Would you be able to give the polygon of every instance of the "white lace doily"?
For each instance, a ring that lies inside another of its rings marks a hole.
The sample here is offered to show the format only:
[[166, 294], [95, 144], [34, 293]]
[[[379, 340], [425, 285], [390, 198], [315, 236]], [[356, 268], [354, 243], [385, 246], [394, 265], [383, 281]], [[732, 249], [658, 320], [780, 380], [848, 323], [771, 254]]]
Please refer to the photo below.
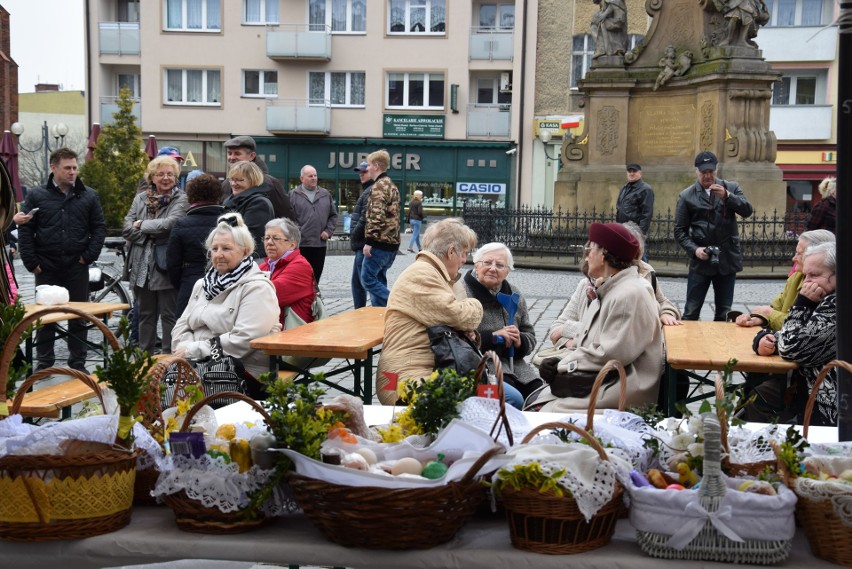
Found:
[[[630, 471], [630, 463], [618, 455], [618, 449], [608, 449], [609, 460], [603, 460], [592, 447], [582, 444], [565, 444], [539, 443], [544, 437], [539, 437], [529, 444], [514, 447], [507, 452], [508, 463], [504, 468], [510, 471], [515, 465], [538, 464], [544, 474], [551, 475], [563, 469], [564, 473], [558, 480], [559, 485], [569, 490], [579, 509], [587, 521], [612, 499], [619, 470], [626, 472]], [[495, 483], [499, 477], [499, 470], [492, 479]]]
[[[604, 446], [623, 450], [623, 455], [633, 466], [637, 470], [645, 471], [652, 466], [653, 456], [652, 451], [644, 446], [645, 439], [653, 437], [656, 431], [644, 422], [641, 417], [632, 413], [613, 410], [605, 410], [603, 415], [596, 415], [594, 419], [594, 435], [601, 440]], [[559, 422], [570, 422], [581, 427], [586, 428], [586, 414], [572, 414], [561, 418]], [[574, 433], [568, 433], [575, 440], [580, 437]]]
[[[183, 491], [192, 499], [208, 507], [217, 508], [224, 513], [235, 512], [249, 505], [252, 493], [263, 487], [274, 473], [274, 469], [265, 470], [255, 466], [241, 474], [236, 463], [227, 463], [220, 457], [214, 458], [206, 454], [198, 458], [168, 455], [161, 464], [161, 474], [151, 494], [157, 498]], [[266, 515], [277, 516], [299, 510], [293, 499], [281, 487], [277, 487], [272, 496], [262, 507]]]
[[[495, 399], [476, 397], [471, 397], [460, 403], [458, 407], [462, 421], [478, 428], [486, 433], [490, 433], [499, 412], [499, 401]], [[528, 421], [521, 411], [506, 404], [506, 414], [515, 444], [519, 442], [531, 429]], [[509, 442], [506, 433], [501, 431], [497, 441], [508, 448]]]

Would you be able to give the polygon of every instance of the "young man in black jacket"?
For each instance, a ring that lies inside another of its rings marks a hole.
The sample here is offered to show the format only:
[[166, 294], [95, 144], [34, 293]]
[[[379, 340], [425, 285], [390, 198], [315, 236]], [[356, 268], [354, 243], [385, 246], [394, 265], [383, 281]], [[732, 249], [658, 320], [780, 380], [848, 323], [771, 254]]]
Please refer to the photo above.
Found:
[[363, 252], [366, 222], [365, 210], [374, 181], [367, 170], [368, 163], [364, 161], [353, 170], [359, 174], [362, 187], [362, 192], [355, 204], [350, 220], [350, 245], [355, 254], [351, 283], [354, 309], [366, 306], [367, 298], [367, 292], [364, 288], [360, 276], [364, 258]]

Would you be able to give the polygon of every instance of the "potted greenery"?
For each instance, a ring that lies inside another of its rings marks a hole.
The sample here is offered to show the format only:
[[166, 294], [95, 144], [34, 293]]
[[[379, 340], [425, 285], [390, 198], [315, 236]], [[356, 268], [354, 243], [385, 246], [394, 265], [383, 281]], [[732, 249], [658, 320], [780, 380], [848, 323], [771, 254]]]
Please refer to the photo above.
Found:
[[123, 347], [117, 350], [110, 351], [108, 346], [104, 344], [104, 365], [96, 367], [95, 374], [100, 381], [104, 383], [115, 392], [119, 408], [119, 424], [115, 444], [130, 449], [132, 442], [131, 429], [136, 420], [134, 416], [138, 403], [148, 387], [147, 375], [155, 364], [155, 360], [145, 351], [129, 342], [129, 321], [125, 318], [121, 318], [119, 325], [118, 334], [123, 342]]

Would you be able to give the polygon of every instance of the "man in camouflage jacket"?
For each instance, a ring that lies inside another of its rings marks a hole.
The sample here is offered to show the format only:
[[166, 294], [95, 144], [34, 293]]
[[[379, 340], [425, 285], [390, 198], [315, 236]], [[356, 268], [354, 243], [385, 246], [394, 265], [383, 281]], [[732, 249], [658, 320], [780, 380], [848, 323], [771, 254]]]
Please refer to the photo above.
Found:
[[380, 150], [370, 154], [367, 159], [368, 171], [375, 182], [372, 187], [364, 213], [366, 221], [363, 252], [364, 258], [361, 269], [361, 284], [370, 295], [371, 305], [383, 307], [387, 305], [389, 290], [387, 284], [387, 272], [394, 262], [400, 243], [400, 195], [397, 187], [386, 173], [391, 161], [387, 150]]

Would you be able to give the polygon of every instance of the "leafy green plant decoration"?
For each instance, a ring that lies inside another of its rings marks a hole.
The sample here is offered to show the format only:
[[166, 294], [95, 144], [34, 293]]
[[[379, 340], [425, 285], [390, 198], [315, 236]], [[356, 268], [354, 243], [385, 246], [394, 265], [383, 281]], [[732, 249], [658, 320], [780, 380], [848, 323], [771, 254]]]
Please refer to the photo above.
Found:
[[[12, 332], [26, 317], [26, 308], [19, 298], [13, 305], [0, 304], [0, 346], [5, 346]], [[8, 399], [14, 398], [17, 388], [17, 383], [26, 379], [31, 369], [31, 364], [22, 358], [15, 358], [10, 362], [8, 376], [6, 380], [6, 394]], [[30, 337], [41, 325], [40, 320], [26, 328], [22, 337]]]
[[404, 399], [409, 402], [411, 417], [420, 428], [424, 434], [435, 435], [455, 418], [459, 416], [457, 407], [460, 402], [475, 395], [477, 390], [477, 381], [473, 373], [466, 375], [460, 375], [455, 369], [445, 368], [433, 372], [430, 377], [421, 382], [406, 382]]
[[566, 469], [564, 468], [554, 472], [549, 475], [545, 474], [538, 463], [532, 463], [516, 465], [510, 469], [504, 468], [498, 471], [498, 478], [492, 486], [499, 495], [505, 487], [510, 487], [515, 490], [530, 489], [544, 493], [551, 491], [558, 497], [571, 496], [570, 491], [559, 484], [559, 480], [565, 475]]

